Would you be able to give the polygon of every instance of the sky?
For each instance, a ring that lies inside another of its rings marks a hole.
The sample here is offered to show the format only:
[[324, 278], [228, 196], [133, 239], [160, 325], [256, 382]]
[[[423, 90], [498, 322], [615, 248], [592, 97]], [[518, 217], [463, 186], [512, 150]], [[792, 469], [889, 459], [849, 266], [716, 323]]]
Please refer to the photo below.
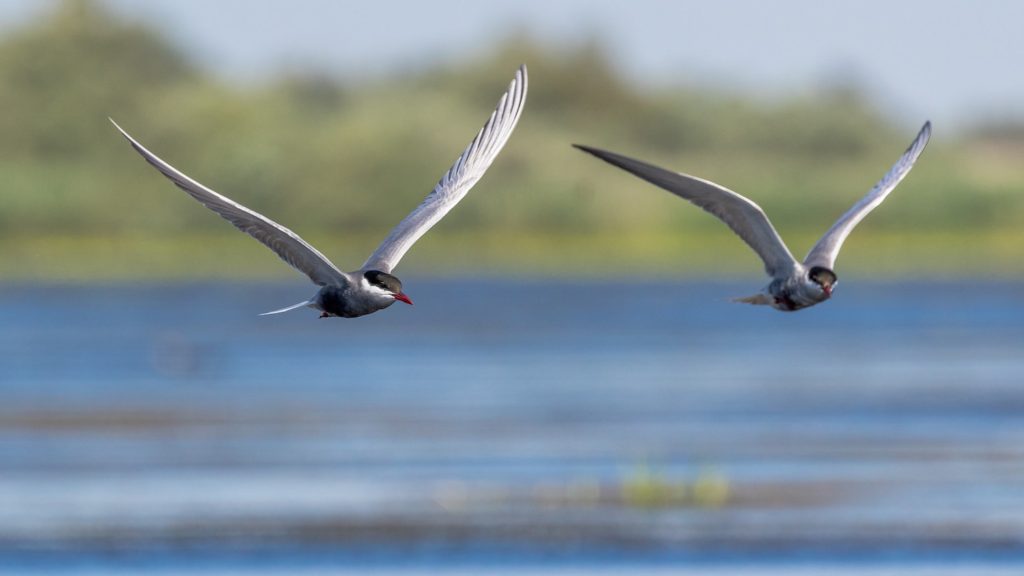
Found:
[[[155, 24], [210, 69], [241, 82], [257, 81], [285, 68], [326, 69], [345, 76], [364, 76], [428, 65], [438, 60], [456, 61], [490, 49], [510, 34], [524, 31], [550, 44], [569, 44], [596, 37], [606, 43], [618, 67], [636, 82], [655, 84], [711, 83], [769, 99], [812, 91], [823, 83], [854, 80], [896, 121], [915, 127], [928, 117], [940, 126], [960, 127], [1009, 114], [1024, 119], [1024, 2], [989, 0], [861, 0], [852, 3], [833, 0], [737, 0], [716, 2], [681, 0], [525, 0], [503, 1], [439, 0], [342, 1], [320, 0], [103, 0], [120, 13]], [[10, 26], [52, 6], [48, 0], [0, 0], [0, 22]]]

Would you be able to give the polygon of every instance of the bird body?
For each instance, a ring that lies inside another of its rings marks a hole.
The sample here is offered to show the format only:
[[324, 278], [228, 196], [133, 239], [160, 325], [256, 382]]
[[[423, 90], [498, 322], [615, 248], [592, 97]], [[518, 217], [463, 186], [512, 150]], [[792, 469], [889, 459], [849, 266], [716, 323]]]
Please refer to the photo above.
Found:
[[[371, 283], [370, 278], [374, 277], [374, 273], [383, 274], [378, 271], [372, 271], [343, 286], [324, 285], [311, 301], [314, 308], [322, 311], [322, 315], [349, 318], [359, 317], [388, 307], [396, 301], [412, 304], [411, 300], [401, 291], [401, 283], [389, 286]], [[397, 278], [392, 277], [397, 283]]]
[[111, 119], [114, 125], [138, 153], [172, 182], [202, 204], [268, 247], [292, 267], [307, 275], [321, 289], [307, 301], [263, 314], [276, 314], [308, 306], [321, 312], [321, 317], [358, 317], [386, 308], [398, 300], [411, 305], [412, 301], [402, 290], [402, 283], [391, 272], [411, 246], [458, 203], [483, 175], [506, 143], [518, 122], [525, 103], [528, 87], [526, 65], [519, 68], [493, 113], [471, 142], [420, 205], [396, 226], [359, 270], [344, 273], [321, 253], [291, 230], [197, 182], [150, 152]]
[[832, 281], [814, 280], [811, 273], [807, 271], [805, 266], [798, 264], [786, 277], [775, 277], [765, 286], [761, 292], [749, 297], [735, 299], [733, 301], [756, 305], [768, 305], [780, 311], [795, 311], [812, 306], [830, 298], [832, 290], [837, 282], [834, 273], [824, 268], [820, 270], [819, 274], [832, 274]]
[[843, 242], [856, 225], [884, 200], [896, 186], [909, 172], [927, 144], [931, 131], [930, 122], [926, 122], [912, 143], [884, 177], [859, 201], [838, 219], [810, 251], [802, 263], [796, 260], [759, 205], [743, 196], [713, 182], [689, 175], [671, 171], [615, 153], [574, 143], [577, 148], [639, 177], [687, 200], [722, 220], [759, 255], [771, 280], [760, 293], [735, 301], [758, 305], [768, 305], [782, 311], [794, 311], [809, 307], [829, 299], [838, 280], [833, 268]]

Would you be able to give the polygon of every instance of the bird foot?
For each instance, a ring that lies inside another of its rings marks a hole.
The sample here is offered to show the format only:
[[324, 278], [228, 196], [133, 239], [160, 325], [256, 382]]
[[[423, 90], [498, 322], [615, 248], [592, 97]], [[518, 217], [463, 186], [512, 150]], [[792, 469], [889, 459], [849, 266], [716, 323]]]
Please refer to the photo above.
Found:
[[329, 314], [326, 312], [322, 312], [319, 317], [320, 319], [329, 317]]

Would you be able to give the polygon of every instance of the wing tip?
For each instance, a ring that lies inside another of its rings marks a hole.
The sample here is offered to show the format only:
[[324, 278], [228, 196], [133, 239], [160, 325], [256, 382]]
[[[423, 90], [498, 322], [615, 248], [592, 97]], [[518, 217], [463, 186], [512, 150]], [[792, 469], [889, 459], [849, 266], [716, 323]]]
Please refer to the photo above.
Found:
[[507, 97], [510, 106], [513, 106], [514, 124], [518, 122], [518, 119], [525, 105], [528, 91], [528, 71], [525, 63], [522, 63], [516, 70], [514, 77], [496, 110], [502, 110], [504, 101]]
[[113, 118], [108, 116], [108, 121], [124, 136], [130, 139], [130, 137], [127, 133]]
[[624, 168], [620, 162], [616, 162], [616, 154], [598, 148], [576, 143], [570, 144], [575, 148], [581, 151], [607, 163], [620, 168]]
[[526, 63], [521, 63], [517, 69], [513, 82], [518, 82], [522, 83], [524, 93], [528, 82], [528, 71]]
[[[516, 122], [518, 121], [518, 117], [521, 113], [526, 101], [529, 85], [527, 65], [523, 62], [517, 69], [513, 83], [521, 86], [519, 93], [515, 98], [517, 101]], [[512, 92], [512, 89], [516, 86], [511, 86], [509, 92]]]
[[919, 132], [919, 138], [923, 137], [926, 139], [930, 138], [931, 133], [932, 129], [932, 125], [930, 119], [925, 121], [925, 122]]
[[915, 160], [923, 152], [931, 138], [931, 133], [932, 129], [930, 120], [926, 120], [922, 126], [914, 140], [913, 140], [904, 153], [905, 155], [909, 155]]
[[133, 137], [128, 133], [115, 121], [110, 117], [107, 118], [126, 140], [141, 154], [147, 158], [153, 154], [143, 146]]
[[630, 162], [649, 166], [660, 169], [653, 165], [616, 153], [582, 144], [572, 143], [573, 147], [611, 165], [627, 171], [639, 176], [635, 170], [629, 167]]
[[603, 150], [586, 145], [577, 143], [571, 143], [571, 146], [581, 151], [597, 157], [602, 159]]

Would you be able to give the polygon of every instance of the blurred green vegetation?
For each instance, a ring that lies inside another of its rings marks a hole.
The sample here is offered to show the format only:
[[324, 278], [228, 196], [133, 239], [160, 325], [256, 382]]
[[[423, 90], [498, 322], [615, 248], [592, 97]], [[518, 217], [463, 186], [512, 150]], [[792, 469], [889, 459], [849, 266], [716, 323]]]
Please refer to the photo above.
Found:
[[[531, 273], [545, 275], [758, 275], [758, 259], [716, 219], [668, 194], [570, 148], [572, 141], [600, 146], [708, 178], [751, 196], [765, 208], [796, 255], [802, 255], [831, 222], [871, 187], [910, 142], [925, 117], [896, 122], [884, 116], [857, 87], [840, 85], [774, 100], [682, 83], [670, 88], [637, 87], [615, 68], [597, 40], [572, 47], [547, 47], [524, 35], [512, 36], [474, 60], [354, 83], [318, 73], [285, 73], [264, 85], [237, 85], [214, 76], [149, 25], [125, 20], [91, 0], [66, 0], [42, 19], [5, 32], [0, 42], [0, 274], [7, 279], [76, 279], [287, 276], [292, 272], [267, 251], [173, 187], [135, 154], [106, 120], [111, 116], [149, 148], [198, 180], [297, 231], [346, 269], [356, 268], [396, 222], [417, 205], [487, 117], [520, 62], [529, 64], [531, 90], [524, 117], [508, 146], [472, 194], [412, 250], [398, 272]], [[901, 187], [848, 241], [839, 265], [843, 271], [873, 269], [892, 274], [1024, 276], [1024, 129], [995, 122], [953, 135], [937, 124], [930, 148]]]

